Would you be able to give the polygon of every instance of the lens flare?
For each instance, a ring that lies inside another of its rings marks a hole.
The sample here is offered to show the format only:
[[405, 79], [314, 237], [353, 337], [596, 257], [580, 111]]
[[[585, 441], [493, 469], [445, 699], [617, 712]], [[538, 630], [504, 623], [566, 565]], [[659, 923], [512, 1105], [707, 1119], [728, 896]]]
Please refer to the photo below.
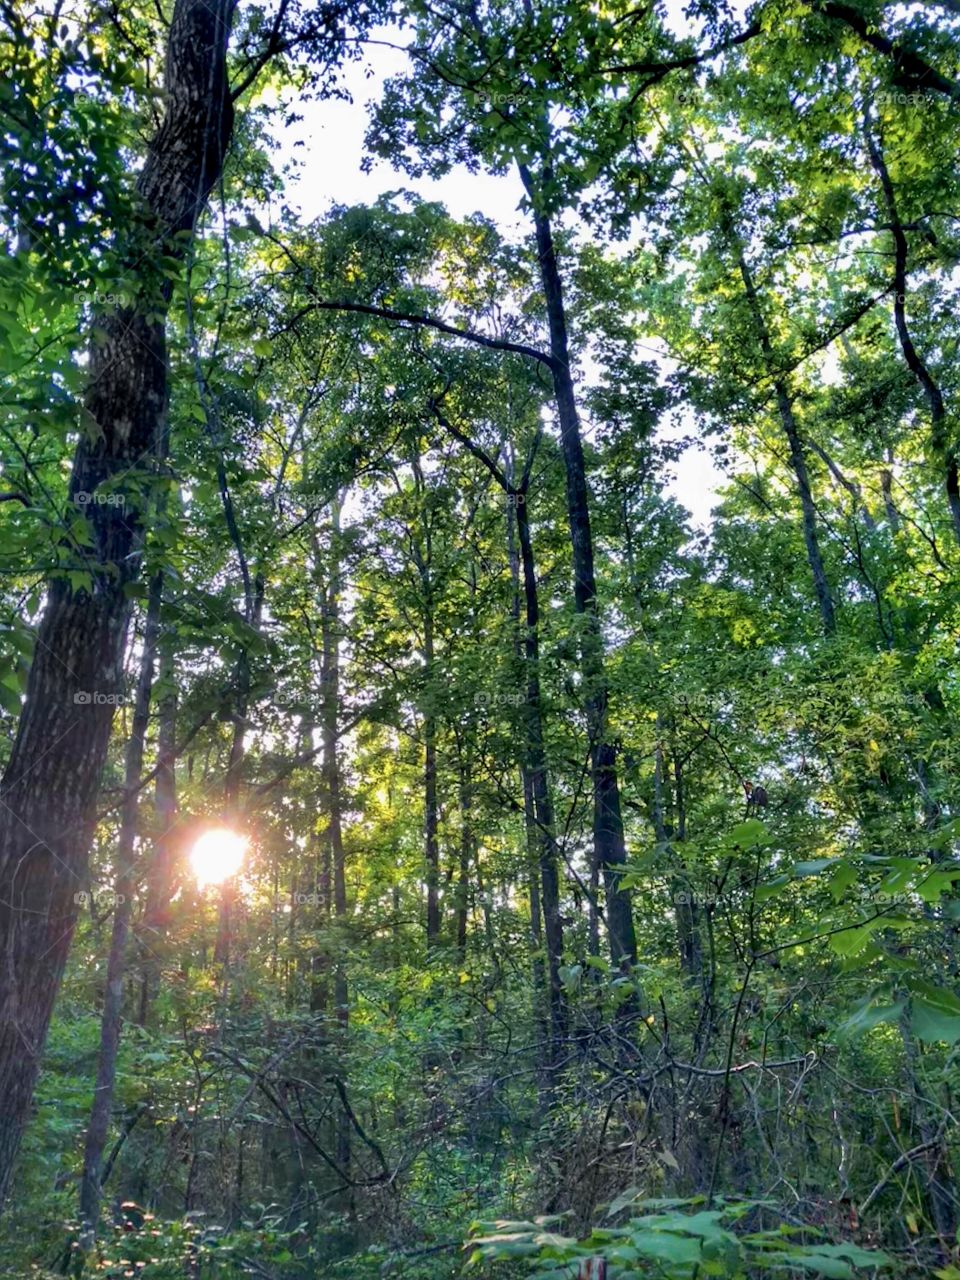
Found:
[[202, 833], [193, 845], [190, 855], [190, 862], [198, 884], [202, 887], [221, 883], [233, 876], [240, 870], [249, 842], [248, 838], [228, 828], [213, 828]]

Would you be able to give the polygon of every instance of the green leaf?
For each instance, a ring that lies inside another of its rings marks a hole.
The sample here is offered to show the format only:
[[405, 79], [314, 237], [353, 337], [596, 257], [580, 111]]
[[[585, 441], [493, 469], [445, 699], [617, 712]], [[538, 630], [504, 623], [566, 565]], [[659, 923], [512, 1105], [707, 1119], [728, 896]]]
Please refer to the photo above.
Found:
[[950, 1046], [960, 1040], [960, 999], [951, 991], [934, 987], [926, 983], [915, 981], [912, 985], [913, 993], [911, 1026], [914, 1036], [927, 1043], [945, 1042]]
[[905, 1002], [882, 1004], [874, 1003], [872, 997], [860, 1003], [852, 1014], [838, 1025], [835, 1035], [838, 1040], [849, 1040], [865, 1033], [881, 1023], [887, 1022], [894, 1023], [898, 1021], [905, 1006]]
[[804, 877], [818, 874], [824, 870], [838, 865], [838, 860], [830, 858], [821, 858], [812, 860], [799, 862], [794, 865], [793, 870], [793, 875], [797, 877]]
[[22, 708], [21, 698], [18, 691], [12, 690], [5, 682], [0, 684], [0, 705], [4, 710], [13, 715], [19, 715]]
[[763, 902], [780, 895], [791, 882], [791, 876], [785, 873], [771, 880], [760, 884], [757, 888], [755, 896], [757, 902]]

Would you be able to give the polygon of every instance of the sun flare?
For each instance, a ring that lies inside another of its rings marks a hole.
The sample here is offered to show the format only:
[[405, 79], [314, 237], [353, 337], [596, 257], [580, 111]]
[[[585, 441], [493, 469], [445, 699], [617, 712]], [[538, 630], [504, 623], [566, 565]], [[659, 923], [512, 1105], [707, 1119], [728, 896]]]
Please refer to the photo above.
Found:
[[193, 845], [190, 855], [190, 863], [200, 887], [221, 883], [234, 875], [240, 870], [249, 839], [227, 828], [213, 828], [202, 833]]

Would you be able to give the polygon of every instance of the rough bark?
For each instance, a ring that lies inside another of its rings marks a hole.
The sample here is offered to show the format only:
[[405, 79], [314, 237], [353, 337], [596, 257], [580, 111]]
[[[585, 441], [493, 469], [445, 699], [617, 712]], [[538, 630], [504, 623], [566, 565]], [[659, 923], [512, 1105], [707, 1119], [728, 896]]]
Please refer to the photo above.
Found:
[[[225, 65], [232, 6], [230, 0], [176, 0], [168, 43], [163, 121], [149, 149], [138, 187], [145, 214], [127, 240], [128, 275], [138, 279], [137, 296], [129, 304], [96, 317], [91, 341], [81, 437], [75, 455], [69, 491], [70, 504], [88, 524], [92, 546], [75, 567], [89, 573], [87, 581], [65, 573], [50, 580], [24, 707], [0, 794], [0, 936], [3, 940], [0, 982], [0, 1205], [8, 1193], [13, 1164], [27, 1118], [46, 1034], [76, 920], [75, 891], [82, 885], [93, 831], [95, 794], [109, 743], [113, 706], [105, 699], [117, 693], [131, 604], [126, 587], [139, 571], [137, 548], [141, 527], [139, 485], [126, 480], [153, 453], [165, 414], [167, 386], [166, 314], [171, 286], [150, 268], [160, 255], [182, 258], [189, 233], [219, 175], [232, 124]], [[97, 501], [111, 495], [124, 501]]]

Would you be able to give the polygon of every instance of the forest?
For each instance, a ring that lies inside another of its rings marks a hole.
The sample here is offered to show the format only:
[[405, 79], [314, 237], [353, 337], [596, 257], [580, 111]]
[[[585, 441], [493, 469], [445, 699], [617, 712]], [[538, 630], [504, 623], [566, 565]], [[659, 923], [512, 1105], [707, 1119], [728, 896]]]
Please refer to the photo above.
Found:
[[960, 1280], [960, 626], [960, 2], [938, 0], [0, 0], [0, 1276], [26, 1280], [632, 1280]]

